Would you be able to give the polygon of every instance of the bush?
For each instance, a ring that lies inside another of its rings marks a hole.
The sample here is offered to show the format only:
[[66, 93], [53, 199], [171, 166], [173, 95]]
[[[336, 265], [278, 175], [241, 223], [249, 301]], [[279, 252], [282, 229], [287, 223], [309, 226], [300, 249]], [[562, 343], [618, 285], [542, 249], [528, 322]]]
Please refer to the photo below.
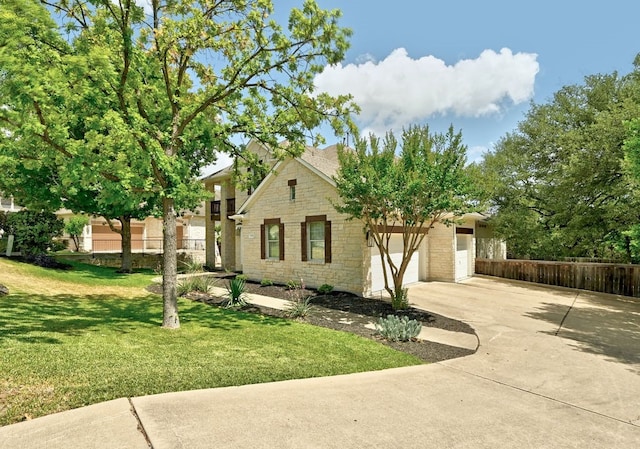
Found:
[[51, 247], [54, 238], [61, 236], [64, 225], [63, 221], [57, 218], [55, 214], [48, 212], [38, 212], [24, 209], [18, 212], [8, 214], [6, 220], [6, 233], [15, 235], [15, 246], [14, 250], [21, 251], [23, 255], [33, 255], [46, 253]]
[[268, 279], [264, 278], [266, 279], [262, 279], [260, 283], [262, 287], [263, 286], [273, 286], [273, 284], [274, 284], [272, 280]]
[[310, 301], [310, 297], [305, 297], [307, 298], [292, 301], [285, 311], [285, 315], [290, 318], [304, 318], [308, 314], [312, 307]]
[[300, 282], [288, 281], [287, 286], [290, 290], [287, 294], [290, 304], [285, 311], [285, 315], [291, 318], [301, 318], [306, 316], [311, 308], [310, 300], [311, 294], [307, 291], [303, 280], [301, 278]]
[[302, 285], [302, 283], [294, 280], [290, 280], [286, 282], [285, 286], [288, 290], [292, 290], [299, 289]]
[[45, 254], [37, 254], [35, 255], [29, 255], [24, 257], [24, 260], [29, 263], [45, 268], [60, 269], [65, 270], [73, 268], [71, 265], [57, 261], [54, 257], [49, 256]]
[[411, 320], [406, 316], [399, 317], [394, 315], [388, 315], [386, 319], [381, 317], [376, 325], [376, 331], [384, 338], [389, 341], [397, 342], [398, 341], [408, 341], [416, 337], [420, 333], [421, 325], [417, 320]]
[[329, 284], [323, 284], [316, 290], [321, 294], [327, 294], [333, 291], [333, 286]]
[[180, 280], [177, 287], [177, 293], [179, 296], [183, 296], [189, 293], [194, 292], [208, 293], [210, 288], [215, 284], [215, 280], [209, 276], [190, 276]]
[[235, 276], [235, 279], [237, 279], [241, 280], [245, 282], [248, 280], [248, 276], [243, 274], [239, 274]]
[[202, 263], [195, 261], [190, 258], [188, 258], [181, 262], [181, 267], [180, 272], [187, 273], [199, 273], [204, 271]]
[[227, 295], [226, 308], [240, 308], [246, 306], [246, 292], [245, 294], [246, 280], [238, 275], [236, 278], [230, 280], [227, 285]]

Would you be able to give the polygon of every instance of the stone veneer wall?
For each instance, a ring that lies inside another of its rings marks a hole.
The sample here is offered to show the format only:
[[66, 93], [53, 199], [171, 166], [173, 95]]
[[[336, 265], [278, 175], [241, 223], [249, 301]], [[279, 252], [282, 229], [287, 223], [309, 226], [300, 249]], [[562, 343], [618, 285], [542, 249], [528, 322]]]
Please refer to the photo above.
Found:
[[[335, 211], [329, 200], [337, 200], [337, 191], [327, 181], [311, 171], [296, 160], [288, 160], [279, 167], [277, 175], [272, 177], [261, 189], [250, 208], [246, 211], [242, 226], [242, 261], [243, 273], [250, 279], [258, 281], [266, 279], [281, 283], [302, 279], [308, 287], [315, 288], [326, 283], [334, 286], [335, 290], [346, 291], [358, 294], [363, 294], [365, 273], [369, 271], [369, 262], [364, 255], [367, 249], [361, 223], [355, 220], [347, 221], [345, 216]], [[301, 251], [301, 224], [307, 216], [326, 214], [331, 223], [332, 247], [332, 263], [310, 262], [302, 262]], [[265, 219], [278, 219], [284, 224], [285, 256], [283, 261], [260, 259], [261, 226]], [[296, 200], [290, 201], [288, 182], [292, 179], [296, 179]]]
[[448, 227], [438, 222], [429, 232], [427, 239], [427, 253], [428, 259], [427, 266], [428, 274], [427, 279], [431, 281], [446, 281], [451, 282], [455, 280], [455, 226]]

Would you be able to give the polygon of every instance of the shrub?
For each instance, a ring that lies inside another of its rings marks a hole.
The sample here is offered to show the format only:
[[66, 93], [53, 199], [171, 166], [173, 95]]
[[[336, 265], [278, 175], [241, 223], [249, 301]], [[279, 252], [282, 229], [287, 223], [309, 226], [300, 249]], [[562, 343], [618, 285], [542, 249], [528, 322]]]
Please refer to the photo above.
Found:
[[215, 280], [209, 276], [190, 276], [180, 280], [177, 287], [177, 292], [179, 296], [183, 296], [189, 293], [193, 292], [197, 292], [208, 293], [210, 288], [215, 284]]
[[273, 285], [273, 281], [265, 278], [266, 279], [262, 279], [260, 283], [262, 287], [263, 286], [271, 286]]
[[327, 294], [333, 291], [334, 286], [324, 283], [326, 284], [323, 284], [317, 289], [320, 294]]
[[246, 292], [245, 294], [246, 280], [238, 275], [236, 278], [230, 280], [227, 285], [227, 295], [226, 308], [240, 308], [246, 305]]
[[297, 301], [292, 301], [285, 311], [285, 316], [292, 318], [303, 318], [308, 314], [312, 307], [310, 300], [310, 296], [305, 298]]
[[235, 279], [238, 279], [246, 282], [248, 280], [248, 276], [243, 274], [239, 274], [235, 276]]
[[395, 294], [392, 298], [391, 302], [393, 310], [405, 310], [409, 308], [408, 292], [408, 288], [395, 289]]
[[288, 280], [285, 285], [288, 290], [293, 290], [298, 289], [302, 286], [302, 282], [300, 282], [300, 283], [294, 280]]
[[54, 257], [49, 256], [45, 254], [37, 254], [35, 255], [28, 255], [24, 257], [27, 262], [44, 268], [48, 268], [66, 270], [73, 268], [71, 265], [61, 262], [57, 261]]
[[204, 271], [203, 268], [203, 264], [199, 262], [195, 261], [190, 258], [188, 258], [183, 261], [179, 262], [181, 263], [181, 269], [180, 271], [184, 273], [199, 273]]
[[23, 255], [33, 255], [46, 253], [51, 246], [54, 238], [61, 236], [64, 225], [63, 221], [57, 218], [55, 214], [48, 212], [39, 212], [24, 209], [18, 212], [11, 213], [7, 215], [5, 227], [7, 228], [5, 231], [15, 236], [15, 250], [21, 251]]
[[399, 317], [394, 315], [388, 315], [387, 318], [380, 318], [376, 324], [376, 329], [377, 333], [387, 340], [395, 342], [400, 341], [408, 341], [416, 337], [420, 333], [421, 325], [417, 320], [411, 320], [406, 316]]
[[[291, 318], [301, 318], [306, 316], [311, 308], [310, 299], [311, 294], [307, 291], [303, 280], [301, 278], [300, 282], [289, 281], [287, 284], [289, 291], [287, 294], [290, 304], [285, 311], [285, 315]], [[292, 286], [289, 286], [290, 282]]]

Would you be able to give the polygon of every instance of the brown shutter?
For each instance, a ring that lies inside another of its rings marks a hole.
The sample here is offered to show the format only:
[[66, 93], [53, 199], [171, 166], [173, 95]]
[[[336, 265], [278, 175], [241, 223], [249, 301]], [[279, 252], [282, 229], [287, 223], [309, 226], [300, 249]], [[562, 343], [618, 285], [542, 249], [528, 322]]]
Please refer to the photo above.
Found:
[[265, 232], [266, 234], [265, 225], [261, 223], [260, 228], [261, 235], [260, 238], [260, 255], [261, 259], [265, 259], [266, 257], [266, 250], [265, 239], [266, 237]]
[[324, 235], [325, 239], [325, 263], [331, 263], [332, 256], [331, 247], [331, 222], [329, 221], [325, 221], [325, 231]]
[[284, 250], [285, 248], [284, 241], [285, 243], [284, 232], [284, 223], [280, 223], [279, 226], [279, 260], [284, 260], [285, 256]]
[[300, 223], [301, 227], [301, 259], [303, 262], [308, 260], [307, 251], [307, 224], [306, 222], [302, 222]]

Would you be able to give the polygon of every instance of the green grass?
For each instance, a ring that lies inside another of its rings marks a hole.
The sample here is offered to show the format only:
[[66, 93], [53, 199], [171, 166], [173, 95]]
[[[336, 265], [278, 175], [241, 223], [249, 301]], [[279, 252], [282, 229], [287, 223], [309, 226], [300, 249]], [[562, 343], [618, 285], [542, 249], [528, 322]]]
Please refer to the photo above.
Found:
[[[161, 298], [138, 288], [148, 274], [132, 283], [136, 286], [113, 290], [112, 283], [125, 281], [107, 269], [86, 266], [54, 275], [47, 270], [17, 265], [0, 258], [0, 283], [10, 286], [10, 295], [0, 298], [0, 425], [6, 425], [28, 417], [34, 417], [120, 397], [129, 397], [165, 392], [246, 384], [375, 370], [422, 363], [418, 359], [369, 340], [352, 335], [290, 321], [213, 307], [186, 300], [180, 300], [181, 329], [172, 331], [161, 328], [162, 312]], [[53, 275], [58, 290], [44, 294], [24, 286], [35, 285], [34, 278], [45, 284], [50, 280]], [[110, 293], [102, 295], [96, 285], [109, 285]], [[92, 287], [84, 287], [91, 280]]]
[[152, 283], [151, 279], [157, 275], [150, 269], [135, 270], [132, 274], [117, 273], [118, 268], [91, 265], [62, 258], [58, 260], [71, 266], [71, 270], [61, 270], [45, 269], [26, 263], [17, 262], [4, 259], [4, 263], [20, 266], [20, 269], [26, 274], [37, 276], [43, 279], [58, 281], [70, 282], [82, 285], [103, 285], [129, 287], [145, 287]]

